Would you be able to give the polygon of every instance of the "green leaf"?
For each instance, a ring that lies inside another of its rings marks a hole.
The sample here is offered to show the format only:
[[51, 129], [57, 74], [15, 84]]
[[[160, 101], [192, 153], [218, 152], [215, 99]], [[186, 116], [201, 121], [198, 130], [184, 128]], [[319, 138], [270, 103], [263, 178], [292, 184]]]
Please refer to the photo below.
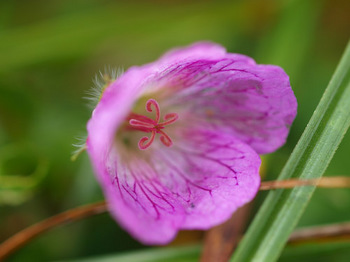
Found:
[[309, 243], [301, 245], [290, 245], [285, 248], [281, 256], [278, 261], [281, 262], [296, 262], [294, 261], [303, 262], [308, 262], [312, 261], [323, 262], [335, 261], [340, 262], [348, 262], [350, 255], [350, 243], [345, 238], [343, 243], [338, 241], [336, 242], [321, 242]]
[[[350, 41], [344, 54], [321, 100], [303, 134], [278, 179], [288, 179], [292, 177], [303, 179], [312, 179], [321, 177], [325, 171], [350, 124]], [[305, 187], [298, 187], [291, 190], [278, 190], [270, 192], [248, 230], [247, 233], [234, 254], [232, 261], [238, 262], [247, 261], [266, 261], [271, 262], [277, 260], [290, 234], [296, 225], [304, 211], [315, 189], [312, 185]]]
[[120, 261], [137, 262], [159, 262], [163, 261], [172, 262], [184, 262], [197, 261], [199, 255], [200, 249], [200, 245], [190, 245], [192, 246], [174, 247], [156, 248], [152, 248], [145, 250], [139, 251], [135, 251], [122, 254], [106, 255], [95, 257], [74, 260], [64, 261], [67, 262], [78, 262], [82, 261], [91, 262], [116, 262]]
[[4, 204], [13, 205], [21, 204], [30, 198], [34, 190], [43, 180], [47, 174], [49, 166], [48, 160], [44, 157], [36, 153], [36, 151], [26, 144], [12, 144], [0, 148], [0, 206]]

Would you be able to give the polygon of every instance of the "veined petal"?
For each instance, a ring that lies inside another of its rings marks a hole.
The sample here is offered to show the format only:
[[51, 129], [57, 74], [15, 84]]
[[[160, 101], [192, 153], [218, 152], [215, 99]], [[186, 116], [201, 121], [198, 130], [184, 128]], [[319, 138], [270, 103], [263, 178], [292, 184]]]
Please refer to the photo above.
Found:
[[260, 164], [260, 158], [250, 147], [233, 137], [226, 134], [197, 129], [182, 130], [175, 145], [170, 148], [164, 146], [160, 143], [154, 145], [147, 155], [129, 156], [124, 157], [115, 151], [111, 151], [105, 166], [104, 170], [99, 170], [103, 176], [102, 183], [113, 216], [136, 238], [146, 244], [164, 244], [170, 242], [180, 229], [206, 229], [227, 220], [237, 208], [252, 200], [258, 190], [260, 179], [258, 172]]
[[228, 133], [234, 134], [240, 139], [251, 146], [259, 153], [270, 153], [284, 144], [291, 125], [296, 115], [297, 105], [296, 99], [290, 85], [288, 77], [281, 67], [268, 65], [257, 65], [250, 60], [232, 60], [235, 55], [230, 54], [226, 58], [205, 60], [201, 59], [171, 65], [156, 76], [152, 81], [161, 82], [164, 87], [173, 90], [173, 94], [167, 101], [168, 105], [183, 108], [197, 117], [198, 121], [206, 122], [211, 125], [213, 129], [220, 128], [225, 128]]
[[175, 236], [179, 226], [185, 218], [184, 213], [184, 209], [180, 202], [175, 198], [167, 186], [167, 182], [162, 175], [157, 173], [158, 171], [150, 162], [141, 157], [130, 157], [126, 159], [117, 152], [112, 151], [105, 165], [105, 169], [101, 170], [103, 178], [101, 182], [107, 200], [109, 205], [109, 209], [114, 218], [132, 235], [140, 241], [146, 244], [162, 244], [170, 242]]
[[260, 180], [259, 169], [261, 161], [258, 155], [251, 147], [232, 136], [218, 130], [214, 131], [193, 126], [180, 132], [181, 141], [177, 141], [174, 150], [167, 148], [158, 151], [164, 161], [181, 175], [178, 184], [182, 185], [182, 192], [187, 192], [187, 197], [184, 202], [187, 209], [186, 220], [180, 229], [207, 229], [215, 225], [222, 223], [231, 217], [232, 213], [237, 209], [253, 199], [258, 191]]

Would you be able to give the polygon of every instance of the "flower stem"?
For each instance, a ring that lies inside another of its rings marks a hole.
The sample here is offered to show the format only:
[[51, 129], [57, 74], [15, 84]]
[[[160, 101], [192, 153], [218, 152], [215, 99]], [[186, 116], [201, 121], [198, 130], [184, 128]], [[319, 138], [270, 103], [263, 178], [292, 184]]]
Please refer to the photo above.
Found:
[[293, 245], [306, 243], [311, 242], [323, 242], [327, 241], [327, 242], [343, 240], [350, 240], [350, 222], [346, 222], [344, 223], [340, 223], [323, 226], [316, 226], [299, 229], [293, 232], [290, 236], [288, 243]]
[[7, 240], [3, 242], [0, 246], [0, 261], [2, 261], [9, 255], [21, 247], [25, 245], [25, 244], [39, 235], [55, 227], [66, 223], [71, 222], [87, 217], [94, 215], [99, 214], [106, 212], [107, 208], [107, 204], [103, 201], [71, 209], [64, 212], [58, 214], [24, 229]]
[[298, 186], [316, 186], [322, 188], [350, 188], [350, 177], [342, 176], [338, 176], [334, 177], [322, 177], [318, 179], [301, 180], [299, 179], [280, 180], [268, 181], [261, 182], [260, 191], [276, 189], [280, 189], [284, 188], [284, 189], [297, 187]]
[[200, 262], [221, 261], [228, 261], [228, 260], [239, 242], [242, 235], [249, 221], [249, 216], [251, 212], [252, 206], [252, 202], [247, 204], [237, 210], [230, 219], [223, 223], [210, 229], [205, 233], [200, 261]]

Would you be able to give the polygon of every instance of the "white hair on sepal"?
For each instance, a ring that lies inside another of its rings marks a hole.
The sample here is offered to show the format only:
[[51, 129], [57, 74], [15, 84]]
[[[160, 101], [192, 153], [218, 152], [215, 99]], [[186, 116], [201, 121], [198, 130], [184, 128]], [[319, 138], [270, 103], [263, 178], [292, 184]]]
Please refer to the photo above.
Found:
[[104, 90], [113, 82], [125, 72], [122, 68], [112, 68], [109, 66], [105, 66], [104, 71], [100, 71], [95, 77], [93, 80], [93, 84], [92, 88], [88, 91], [86, 92], [88, 96], [84, 97], [88, 102], [89, 108], [90, 106], [93, 110], [95, 108], [99, 101], [102, 95]]
[[83, 135], [85, 136], [80, 136], [76, 137], [77, 142], [72, 146], [76, 148], [72, 153], [71, 158], [71, 161], [75, 161], [79, 156], [80, 154], [86, 150], [86, 145], [87, 135]]
[[[93, 80], [93, 85], [91, 89], [86, 92], [87, 96], [84, 97], [84, 99], [88, 100], [88, 105], [93, 109], [95, 108], [99, 101], [105, 89], [120, 76], [123, 74], [124, 70], [121, 68], [112, 68], [109, 66], [105, 66], [104, 71], [100, 71]], [[72, 153], [71, 160], [74, 161], [78, 158], [80, 154], [86, 150], [86, 145], [87, 135], [84, 135], [76, 137], [77, 142], [72, 146], [76, 148]]]

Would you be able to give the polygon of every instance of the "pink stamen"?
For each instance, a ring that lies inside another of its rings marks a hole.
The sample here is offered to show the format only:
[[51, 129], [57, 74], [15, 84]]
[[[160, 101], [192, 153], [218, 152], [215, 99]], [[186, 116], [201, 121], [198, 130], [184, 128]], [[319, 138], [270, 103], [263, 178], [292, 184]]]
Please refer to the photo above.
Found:
[[154, 132], [153, 130], [150, 138], [146, 137], [141, 138], [139, 141], [138, 145], [141, 150], [147, 149], [153, 142], [156, 134], [155, 130]]
[[146, 103], [146, 109], [148, 112], [152, 112], [152, 105], [156, 112], [155, 120], [149, 118], [145, 116], [132, 113], [130, 117], [129, 124], [134, 128], [140, 131], [147, 132], [151, 132], [151, 138], [146, 137], [142, 137], [139, 141], [138, 145], [140, 150], [144, 150], [148, 148], [153, 142], [157, 133], [161, 134], [160, 140], [165, 146], [170, 147], [173, 143], [171, 139], [162, 129], [167, 125], [174, 123], [179, 117], [177, 113], [169, 113], [164, 116], [164, 122], [159, 123], [160, 117], [160, 109], [159, 105], [157, 101], [153, 99], [149, 99]]
[[178, 114], [174, 113], [170, 113], [166, 115], [165, 114], [164, 120], [166, 120], [166, 121], [159, 124], [157, 125], [162, 126], [168, 125], [174, 122], [178, 119]]
[[152, 99], [149, 99], [146, 103], [146, 109], [148, 112], [152, 112], [152, 104], [155, 107], [156, 111], [156, 117], [155, 122], [158, 123], [159, 123], [160, 115], [160, 109], [159, 105], [156, 100]]
[[133, 113], [132, 112], [129, 116], [129, 119], [134, 119], [139, 120], [143, 122], [154, 124], [156, 124], [156, 122], [152, 119], [146, 116], [140, 115]]
[[162, 135], [160, 138], [161, 142], [166, 146], [169, 147], [173, 144], [171, 139], [167, 134], [162, 131], [159, 131], [160, 135], [161, 133]]
[[144, 122], [136, 119], [132, 119], [129, 121], [130, 125], [131, 125], [135, 127], [142, 127], [149, 128], [153, 128], [154, 125], [150, 123]]

